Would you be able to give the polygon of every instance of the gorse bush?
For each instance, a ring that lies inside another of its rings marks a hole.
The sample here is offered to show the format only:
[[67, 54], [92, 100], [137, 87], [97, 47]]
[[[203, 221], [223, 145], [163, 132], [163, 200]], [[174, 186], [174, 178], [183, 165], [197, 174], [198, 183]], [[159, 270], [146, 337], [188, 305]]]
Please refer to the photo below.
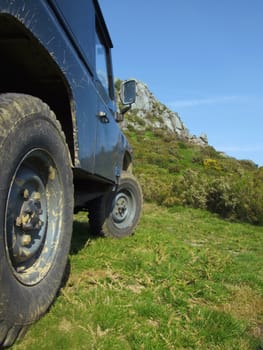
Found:
[[238, 201], [238, 197], [235, 193], [234, 188], [231, 184], [230, 179], [226, 177], [219, 177], [212, 180], [207, 191], [207, 209], [211, 211], [219, 214], [224, 217], [228, 217], [230, 218], [234, 215]]
[[263, 225], [263, 181], [258, 176], [260, 171], [256, 171], [235, 181], [232, 186], [238, 201], [236, 208], [236, 215], [238, 219], [246, 221], [252, 223], [256, 224]]
[[207, 202], [206, 196], [208, 185], [207, 180], [204, 176], [200, 176], [198, 172], [190, 168], [182, 172], [184, 173], [175, 179], [173, 190], [180, 199], [180, 204], [181, 204], [195, 208], [199, 208], [206, 209], [206, 200]]
[[221, 165], [219, 164], [217, 160], [209, 158], [208, 160], [207, 158], [203, 160], [203, 165], [207, 168], [211, 168], [216, 170], [221, 171], [222, 169]]
[[178, 140], [171, 134], [164, 130], [148, 130], [143, 131], [131, 130], [126, 133], [135, 151], [134, 170], [140, 181], [143, 189], [145, 199], [166, 206], [180, 205], [205, 209], [217, 214], [226, 219], [247, 222], [258, 225], [263, 225], [263, 168], [258, 168], [253, 162], [246, 160], [239, 161], [221, 154], [212, 147], [202, 147]]

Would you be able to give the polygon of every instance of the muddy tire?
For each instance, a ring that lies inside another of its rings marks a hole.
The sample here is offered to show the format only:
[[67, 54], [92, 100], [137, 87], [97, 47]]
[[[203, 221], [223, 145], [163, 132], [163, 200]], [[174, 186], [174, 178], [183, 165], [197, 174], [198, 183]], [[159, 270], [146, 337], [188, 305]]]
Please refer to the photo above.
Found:
[[0, 246], [0, 348], [9, 347], [22, 335], [29, 325], [41, 317], [47, 310], [53, 301], [59, 289], [66, 265], [70, 245], [72, 228], [73, 196], [72, 173], [67, 145], [59, 124], [47, 105], [40, 100], [31, 96], [19, 94], [5, 94], [0, 96]]
[[120, 238], [132, 235], [139, 221], [141, 213], [143, 200], [142, 191], [140, 185], [135, 177], [131, 174], [127, 172], [123, 172], [117, 191], [105, 194], [105, 195], [94, 200], [89, 207], [89, 221], [92, 233], [98, 235]]

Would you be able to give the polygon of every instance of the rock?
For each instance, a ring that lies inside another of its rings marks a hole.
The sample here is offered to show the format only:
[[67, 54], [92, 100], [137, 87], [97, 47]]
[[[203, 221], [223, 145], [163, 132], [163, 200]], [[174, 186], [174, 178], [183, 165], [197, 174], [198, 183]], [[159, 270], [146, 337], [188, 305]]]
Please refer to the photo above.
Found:
[[167, 129], [169, 132], [173, 133], [180, 139], [186, 140], [192, 143], [204, 146], [208, 144], [208, 139], [206, 134], [202, 134], [198, 137], [190, 134], [190, 133], [181, 119], [178, 113], [172, 111], [167, 107], [156, 99], [154, 95], [150, 91], [145, 83], [137, 81], [136, 102], [132, 106], [131, 111], [125, 115], [124, 121], [121, 126], [124, 130], [131, 126], [139, 131], [147, 128], [162, 129]]

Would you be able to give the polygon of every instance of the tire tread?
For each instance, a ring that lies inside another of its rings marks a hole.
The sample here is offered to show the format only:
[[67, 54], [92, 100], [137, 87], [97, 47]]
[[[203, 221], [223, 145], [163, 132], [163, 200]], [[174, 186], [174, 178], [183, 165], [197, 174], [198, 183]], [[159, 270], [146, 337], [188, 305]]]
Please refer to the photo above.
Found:
[[49, 107], [49, 106], [40, 99], [31, 95], [14, 93], [6, 93], [0, 95], [0, 149], [4, 142], [10, 132], [17, 127], [17, 125], [22, 119], [27, 117], [32, 114], [36, 114], [40, 112], [45, 115], [46, 118], [52, 121], [53, 125], [55, 125], [64, 143], [66, 144], [66, 139], [60, 123], [57, 119], [53, 111]]

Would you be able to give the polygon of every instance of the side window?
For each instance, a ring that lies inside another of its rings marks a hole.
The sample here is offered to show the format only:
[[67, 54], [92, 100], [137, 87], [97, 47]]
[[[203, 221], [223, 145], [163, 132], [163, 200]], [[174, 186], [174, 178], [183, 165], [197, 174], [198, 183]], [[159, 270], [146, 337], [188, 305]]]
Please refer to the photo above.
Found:
[[96, 33], [96, 71], [97, 77], [104, 88], [107, 94], [108, 96], [109, 94], [109, 78], [107, 66], [107, 51], [105, 46], [100, 38], [99, 33]]

